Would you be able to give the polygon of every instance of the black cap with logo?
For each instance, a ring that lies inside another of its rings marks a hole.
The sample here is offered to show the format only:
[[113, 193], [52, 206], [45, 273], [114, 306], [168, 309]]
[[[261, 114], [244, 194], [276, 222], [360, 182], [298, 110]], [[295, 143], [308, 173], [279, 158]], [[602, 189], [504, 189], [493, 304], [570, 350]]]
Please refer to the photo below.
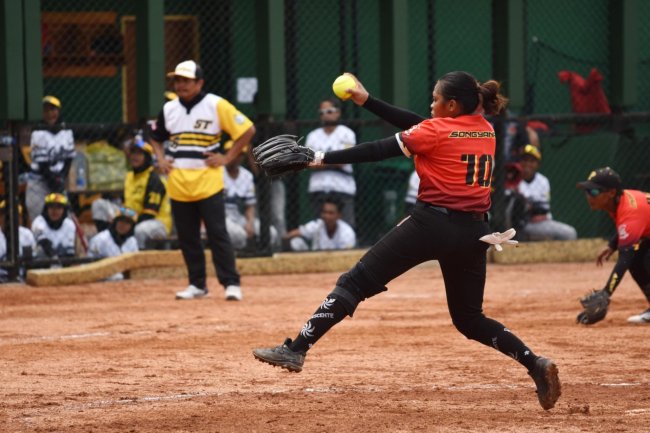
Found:
[[621, 190], [622, 188], [622, 181], [618, 173], [609, 167], [605, 167], [594, 170], [590, 173], [587, 180], [577, 184], [577, 188], [586, 189], [590, 189], [592, 188], [604, 190], [612, 189]]

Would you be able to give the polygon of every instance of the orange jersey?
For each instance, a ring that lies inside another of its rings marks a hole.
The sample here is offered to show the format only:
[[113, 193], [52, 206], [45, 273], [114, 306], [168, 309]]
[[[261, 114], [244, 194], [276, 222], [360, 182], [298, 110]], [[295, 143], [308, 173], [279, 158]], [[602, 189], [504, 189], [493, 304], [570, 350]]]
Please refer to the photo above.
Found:
[[624, 247], [636, 244], [642, 239], [650, 239], [650, 193], [634, 190], [624, 190], [620, 200], [615, 214], [610, 214], [615, 222], [618, 234], [618, 248]]
[[414, 155], [415, 167], [420, 179], [418, 194], [418, 200], [449, 209], [468, 212], [487, 212], [491, 207], [490, 191], [496, 143], [494, 128], [481, 114], [460, 116], [455, 118], [436, 118], [428, 119], [397, 135], [398, 142], [407, 156]]

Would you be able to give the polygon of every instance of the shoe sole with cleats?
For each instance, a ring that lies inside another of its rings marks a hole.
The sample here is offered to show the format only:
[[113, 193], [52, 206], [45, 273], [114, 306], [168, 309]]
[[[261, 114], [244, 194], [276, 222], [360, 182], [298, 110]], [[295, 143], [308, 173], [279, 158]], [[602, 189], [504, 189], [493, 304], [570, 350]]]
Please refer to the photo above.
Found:
[[538, 399], [540, 404], [544, 410], [549, 410], [553, 408], [561, 395], [561, 384], [559, 378], [559, 371], [557, 365], [550, 360], [544, 358], [542, 361], [542, 372], [540, 373], [544, 382], [544, 393], [540, 395], [540, 388], [536, 380]]
[[262, 355], [258, 353], [258, 350], [253, 350], [253, 354], [255, 358], [260, 361], [271, 365], [277, 367], [283, 368], [291, 372], [298, 373], [302, 371], [302, 366], [290, 361], [281, 361], [267, 358]]

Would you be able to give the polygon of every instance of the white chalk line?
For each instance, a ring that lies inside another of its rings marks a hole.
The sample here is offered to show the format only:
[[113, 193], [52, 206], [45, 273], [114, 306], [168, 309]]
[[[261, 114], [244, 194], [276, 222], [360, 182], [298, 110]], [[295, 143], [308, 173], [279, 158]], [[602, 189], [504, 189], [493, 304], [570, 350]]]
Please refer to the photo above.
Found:
[[61, 341], [78, 340], [92, 338], [111, 337], [115, 335], [146, 335], [156, 333], [152, 331], [136, 331], [132, 332], [123, 333], [103, 332], [82, 333], [74, 334], [55, 335], [43, 336], [39, 336], [20, 338], [7, 338], [0, 339], [0, 345], [25, 344], [32, 344], [44, 342], [54, 342]]
[[[128, 331], [106, 332], [97, 332], [42, 336], [38, 336], [19, 338], [0, 338], [0, 346], [6, 345], [35, 344], [45, 342], [61, 342], [73, 340], [79, 340], [93, 338], [109, 338], [117, 336], [135, 336], [162, 335], [176, 333], [194, 332], [196, 329], [175, 328], [173, 329], [166, 329], [162, 331]], [[201, 328], [201, 332], [211, 331], [222, 332], [228, 332], [233, 330], [229, 325], [220, 325], [205, 328]]]
[[650, 409], [643, 408], [645, 409], [634, 409], [626, 410], [625, 413], [627, 415], [633, 415], [650, 413]]

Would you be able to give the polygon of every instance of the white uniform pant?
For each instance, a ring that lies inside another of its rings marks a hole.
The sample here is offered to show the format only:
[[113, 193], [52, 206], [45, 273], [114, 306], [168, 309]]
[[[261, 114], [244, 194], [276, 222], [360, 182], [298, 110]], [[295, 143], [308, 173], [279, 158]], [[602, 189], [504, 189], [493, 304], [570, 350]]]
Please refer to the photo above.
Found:
[[526, 237], [530, 241], [559, 240], [573, 240], [577, 239], [577, 233], [574, 227], [558, 221], [549, 219], [538, 222], [528, 223], [524, 226], [523, 231]]
[[[226, 226], [232, 245], [234, 249], [243, 249], [246, 247], [248, 239], [246, 231], [243, 225], [240, 224], [230, 218], [226, 218]], [[275, 227], [269, 227], [271, 240], [271, 245], [273, 249], [279, 246], [279, 237]], [[259, 238], [260, 228], [260, 224], [259, 219], [255, 219], [254, 226], [255, 236]]]
[[25, 200], [28, 214], [30, 221], [33, 221], [37, 216], [41, 215], [44, 207], [44, 202], [45, 198], [51, 191], [49, 187], [45, 181], [41, 179], [33, 179], [29, 178], [27, 183]]

